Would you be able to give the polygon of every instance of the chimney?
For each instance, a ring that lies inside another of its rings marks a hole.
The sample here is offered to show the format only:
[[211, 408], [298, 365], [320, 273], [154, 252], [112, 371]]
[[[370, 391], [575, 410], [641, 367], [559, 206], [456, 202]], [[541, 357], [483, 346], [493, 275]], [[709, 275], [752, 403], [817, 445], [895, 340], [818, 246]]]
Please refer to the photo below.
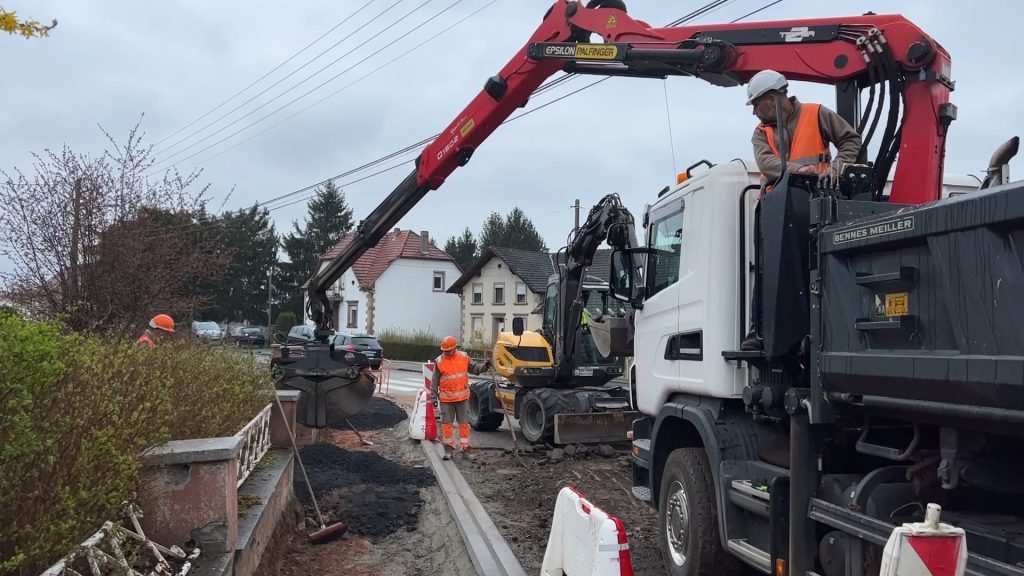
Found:
[[427, 231], [420, 231], [421, 247], [421, 253], [425, 255], [429, 254], [430, 248], [429, 235]]
[[394, 234], [397, 235], [401, 232], [401, 231], [400, 227], [396, 227], [394, 230]]

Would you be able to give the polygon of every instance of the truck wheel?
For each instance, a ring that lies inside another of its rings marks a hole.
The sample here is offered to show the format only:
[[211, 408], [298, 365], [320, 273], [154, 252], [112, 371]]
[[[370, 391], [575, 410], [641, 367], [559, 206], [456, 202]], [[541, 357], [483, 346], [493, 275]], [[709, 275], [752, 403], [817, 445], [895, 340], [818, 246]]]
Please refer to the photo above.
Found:
[[554, 433], [554, 418], [556, 414], [567, 411], [568, 407], [566, 403], [558, 393], [550, 389], [543, 388], [529, 391], [523, 400], [521, 408], [520, 428], [524, 437], [531, 443], [548, 443], [552, 441]]
[[469, 423], [474, 430], [481, 431], [492, 431], [499, 428], [503, 420], [503, 415], [489, 411], [489, 400], [483, 395], [490, 392], [488, 388], [484, 393], [476, 390], [472, 391], [467, 410]]
[[667, 458], [660, 486], [659, 521], [660, 543], [664, 562], [668, 574], [675, 576], [707, 576], [740, 574], [741, 567], [738, 561], [727, 553], [720, 544], [715, 495], [710, 468], [706, 455], [701, 448], [683, 448], [673, 451]]

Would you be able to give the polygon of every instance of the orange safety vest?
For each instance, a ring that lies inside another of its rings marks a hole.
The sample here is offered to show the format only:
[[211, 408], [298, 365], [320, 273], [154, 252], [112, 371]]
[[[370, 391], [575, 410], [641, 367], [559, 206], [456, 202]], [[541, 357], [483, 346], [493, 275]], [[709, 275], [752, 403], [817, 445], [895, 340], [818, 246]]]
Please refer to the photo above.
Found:
[[[819, 174], [823, 174], [828, 167], [831, 157], [828, 145], [821, 136], [819, 117], [820, 104], [806, 103], [801, 105], [801, 110], [790, 146], [788, 162], [801, 166], [816, 165]], [[774, 126], [761, 124], [756, 127], [765, 134], [769, 147], [774, 155], [781, 157], [776, 142]]]
[[470, 399], [469, 382], [469, 373], [470, 357], [464, 352], [458, 351], [450, 357], [442, 355], [437, 358], [436, 365], [440, 373], [439, 392], [439, 401], [444, 402], [455, 402], [464, 401]]
[[144, 334], [136, 341], [136, 345], [145, 346], [151, 349], [155, 349], [156, 345], [155, 341], [147, 334]]

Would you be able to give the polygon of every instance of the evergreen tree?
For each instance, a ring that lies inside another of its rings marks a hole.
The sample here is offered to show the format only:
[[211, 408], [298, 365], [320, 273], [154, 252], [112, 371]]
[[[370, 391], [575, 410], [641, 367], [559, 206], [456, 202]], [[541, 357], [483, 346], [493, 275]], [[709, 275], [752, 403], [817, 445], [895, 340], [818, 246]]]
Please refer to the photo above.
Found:
[[479, 255], [479, 250], [476, 240], [467, 226], [460, 237], [450, 237], [445, 244], [444, 251], [452, 257], [462, 272], [468, 270]]
[[484, 224], [480, 234], [479, 249], [482, 251], [491, 247], [497, 247], [512, 248], [529, 251], [547, 251], [545, 243], [534, 225], [521, 209], [516, 207], [503, 219], [499, 213], [491, 213]]
[[348, 206], [343, 192], [332, 182], [328, 181], [317, 189], [316, 195], [308, 204], [308, 216], [303, 224], [293, 223], [293, 231], [282, 238], [282, 246], [288, 258], [288, 262], [281, 265], [282, 282], [275, 282], [275, 289], [280, 289], [283, 297], [281, 304], [284, 309], [293, 311], [299, 319], [305, 317], [302, 309], [303, 295], [300, 287], [316, 273], [321, 257], [354, 227], [353, 210]]
[[230, 255], [230, 261], [211, 290], [211, 305], [204, 313], [203, 317], [225, 321], [245, 321], [263, 325], [267, 319], [268, 289], [268, 272], [276, 271], [278, 238], [267, 209], [251, 208], [228, 213], [217, 219], [219, 224], [221, 249]]

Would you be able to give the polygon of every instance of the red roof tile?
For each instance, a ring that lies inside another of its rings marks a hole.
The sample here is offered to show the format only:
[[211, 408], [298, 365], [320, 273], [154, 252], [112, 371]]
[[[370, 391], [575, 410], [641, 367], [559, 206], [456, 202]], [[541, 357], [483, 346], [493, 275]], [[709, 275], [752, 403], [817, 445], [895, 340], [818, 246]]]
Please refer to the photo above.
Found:
[[[375, 282], [396, 259], [403, 258], [410, 259], [454, 261], [454, 259], [441, 249], [431, 244], [426, 255], [421, 250], [421, 239], [420, 235], [410, 230], [401, 230], [388, 232], [376, 245], [361, 256], [352, 267], [361, 288], [367, 288], [373, 286]], [[352, 241], [355, 237], [355, 233], [350, 233], [345, 236], [321, 258], [321, 262], [331, 260], [338, 256]]]

